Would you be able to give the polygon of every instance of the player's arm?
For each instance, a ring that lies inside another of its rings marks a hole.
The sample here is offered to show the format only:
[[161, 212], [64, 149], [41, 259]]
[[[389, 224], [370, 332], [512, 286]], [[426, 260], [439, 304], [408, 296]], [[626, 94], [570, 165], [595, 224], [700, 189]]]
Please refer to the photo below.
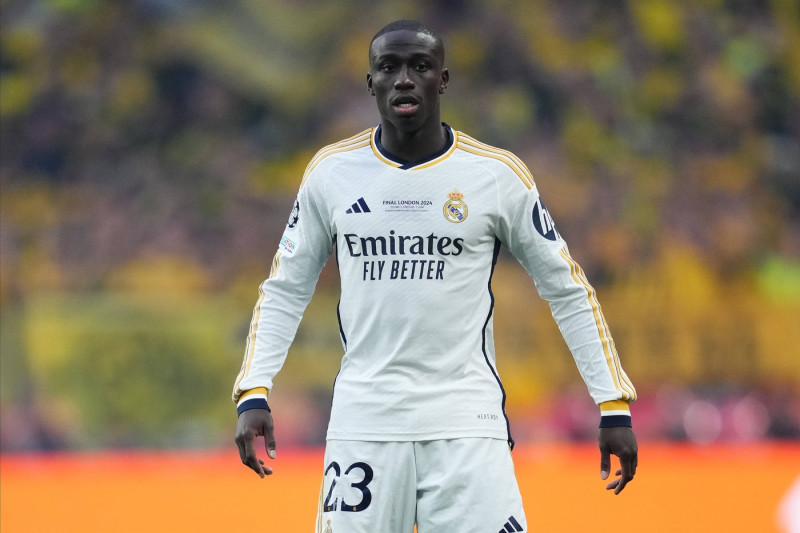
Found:
[[[611, 472], [610, 457], [613, 453], [619, 458], [620, 468], [615, 471], [616, 478], [605, 487], [618, 495], [634, 477], [638, 461], [638, 448], [631, 421], [630, 403], [636, 399], [636, 390], [623, 369], [612, 337], [595, 292], [582, 269], [570, 256], [565, 242], [557, 254], [567, 267], [556, 259], [551, 262], [553, 275], [540, 283], [540, 291], [550, 303], [553, 314], [572, 353], [581, 374], [593, 398], [600, 408], [600, 427], [598, 439], [601, 456], [601, 479], [606, 480]], [[565, 274], [568, 267], [570, 275], [571, 284]]]
[[533, 279], [540, 296], [548, 302], [553, 316], [574, 358], [580, 373], [592, 397], [601, 409], [599, 443], [601, 451], [601, 478], [606, 479], [610, 471], [610, 454], [616, 455], [621, 459], [620, 478], [609, 483], [608, 487], [618, 494], [634, 476], [638, 459], [636, 440], [632, 430], [629, 405], [636, 397], [636, 391], [622, 368], [615, 346], [595, 293], [581, 268], [570, 255], [566, 243], [560, 235], [535, 186], [522, 180], [499, 180], [498, 181], [499, 200], [498, 236], [508, 247]]
[[273, 386], [273, 379], [283, 365], [305, 309], [312, 296], [321, 270], [332, 252], [333, 242], [326, 205], [323, 184], [312, 176], [307, 176], [304, 180], [272, 264], [269, 278], [262, 283], [250, 326], [243, 363], [235, 382], [232, 398], [237, 405], [238, 419], [235, 440], [243, 463], [262, 477], [273, 473], [257, 455], [255, 439], [264, 436], [267, 455], [274, 460], [276, 453], [273, 419], [266, 399]]

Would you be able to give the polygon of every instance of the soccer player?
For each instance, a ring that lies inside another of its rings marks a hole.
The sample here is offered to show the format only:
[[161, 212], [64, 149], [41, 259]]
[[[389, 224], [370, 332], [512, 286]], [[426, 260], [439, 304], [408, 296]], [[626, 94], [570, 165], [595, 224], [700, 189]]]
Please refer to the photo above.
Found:
[[381, 125], [319, 150], [309, 163], [268, 278], [262, 285], [250, 328], [244, 361], [232, 393], [239, 415], [236, 438], [242, 462], [262, 477], [273, 472], [257, 455], [253, 438], [264, 435], [267, 456], [276, 459], [274, 427], [267, 399], [326, 259], [335, 251], [341, 278], [341, 296], [338, 313], [344, 356], [335, 382], [317, 521], [317, 532], [411, 533], [416, 523], [419, 533], [459, 531], [480, 533], [528, 531], [510, 454], [513, 444], [505, 411], [505, 393], [497, 371], [493, 341], [491, 277], [501, 244], [507, 247], [531, 276], [539, 293], [548, 303], [600, 413], [601, 479], [610, 476], [610, 453], [619, 456], [620, 468], [606, 487], [617, 495], [636, 474], [638, 445], [632, 431], [629, 404], [637, 394], [622, 368], [595, 293], [556, 228], [525, 165], [512, 153], [484, 144], [440, 121], [440, 99], [449, 82], [442, 40], [419, 22], [403, 20], [386, 25], [370, 43], [367, 89], [376, 99]]

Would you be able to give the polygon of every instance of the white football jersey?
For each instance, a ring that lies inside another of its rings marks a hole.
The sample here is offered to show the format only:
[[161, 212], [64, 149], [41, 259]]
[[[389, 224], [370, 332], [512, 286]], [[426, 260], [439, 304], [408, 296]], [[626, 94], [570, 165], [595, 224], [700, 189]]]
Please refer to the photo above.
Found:
[[249, 334], [244, 362], [234, 388], [234, 401], [248, 390], [264, 387], [271, 391], [326, 259], [335, 251], [342, 282], [338, 315], [344, 355], [335, 383], [328, 439], [391, 441], [484, 437], [510, 439], [503, 387], [496, 366], [493, 338], [493, 296], [490, 282], [501, 244], [507, 247], [531, 276], [541, 297], [547, 302], [595, 402], [635, 400], [635, 389], [621, 367], [612, 339], [593, 290], [580, 267], [575, 263], [538, 193], [529, 169], [513, 154], [481, 143], [448, 127], [449, 141], [444, 149], [427, 160], [413, 163], [398, 161], [381, 148], [379, 126], [318, 151], [309, 164], [268, 278], [261, 286]]

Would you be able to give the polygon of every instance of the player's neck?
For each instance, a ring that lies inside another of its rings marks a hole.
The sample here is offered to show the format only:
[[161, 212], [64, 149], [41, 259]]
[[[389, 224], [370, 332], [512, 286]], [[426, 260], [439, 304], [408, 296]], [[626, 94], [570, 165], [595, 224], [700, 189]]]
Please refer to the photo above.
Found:
[[412, 132], [402, 131], [384, 120], [382, 124], [380, 141], [383, 148], [393, 156], [401, 160], [413, 162], [423, 160], [442, 150], [447, 142], [448, 135], [441, 121], [432, 122], [424, 127]]

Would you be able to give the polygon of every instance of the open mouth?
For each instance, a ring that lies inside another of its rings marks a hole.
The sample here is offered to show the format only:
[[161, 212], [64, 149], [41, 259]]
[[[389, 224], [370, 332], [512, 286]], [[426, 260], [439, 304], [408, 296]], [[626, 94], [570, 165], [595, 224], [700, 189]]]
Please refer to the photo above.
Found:
[[419, 105], [415, 99], [409, 98], [399, 98], [392, 103], [392, 104], [397, 113], [402, 114], [412, 114], [418, 110]]

